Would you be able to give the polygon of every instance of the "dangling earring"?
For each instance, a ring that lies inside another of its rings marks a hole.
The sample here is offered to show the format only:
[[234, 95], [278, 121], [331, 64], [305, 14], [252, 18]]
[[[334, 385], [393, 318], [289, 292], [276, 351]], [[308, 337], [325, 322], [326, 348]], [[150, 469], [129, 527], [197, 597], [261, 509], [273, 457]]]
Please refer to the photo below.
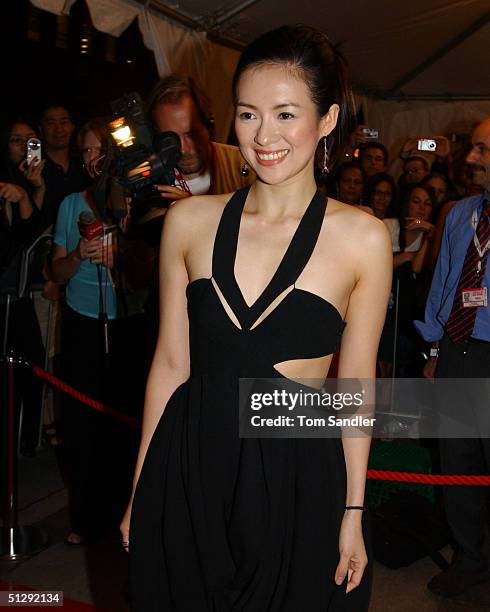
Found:
[[322, 175], [328, 175], [330, 171], [328, 165], [329, 159], [329, 155], [327, 145], [327, 136], [323, 137], [324, 151], [323, 165], [321, 171]]
[[245, 177], [249, 175], [249, 167], [247, 163], [244, 163], [244, 164], [241, 169], [241, 175]]

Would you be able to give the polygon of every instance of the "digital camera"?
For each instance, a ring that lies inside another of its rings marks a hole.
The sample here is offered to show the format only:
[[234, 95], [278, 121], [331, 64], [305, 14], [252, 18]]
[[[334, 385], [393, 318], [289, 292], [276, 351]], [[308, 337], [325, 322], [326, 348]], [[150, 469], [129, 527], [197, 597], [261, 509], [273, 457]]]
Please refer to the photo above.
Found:
[[377, 140], [379, 136], [379, 130], [373, 128], [367, 127], [363, 128], [362, 127], [362, 132], [366, 140]]
[[431, 139], [419, 139], [417, 145], [417, 150], [422, 151], [435, 152], [437, 148], [437, 143], [435, 140]]

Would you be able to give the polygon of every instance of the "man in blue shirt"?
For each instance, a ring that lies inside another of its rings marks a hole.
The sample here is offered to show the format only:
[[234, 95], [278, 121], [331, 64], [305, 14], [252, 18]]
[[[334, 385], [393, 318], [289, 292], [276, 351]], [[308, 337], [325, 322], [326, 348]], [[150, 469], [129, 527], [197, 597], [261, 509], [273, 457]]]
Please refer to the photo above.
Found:
[[[483, 187], [485, 193], [464, 199], [455, 206], [447, 216], [440, 252], [426, 306], [424, 322], [416, 321], [415, 325], [425, 340], [432, 342], [431, 356], [424, 370], [424, 375], [429, 378], [490, 378], [490, 311], [487, 292], [490, 285], [490, 267], [487, 262], [490, 245], [490, 205], [488, 201], [490, 186], [490, 118], [475, 127], [472, 136], [472, 148], [466, 159], [473, 169], [473, 181]], [[433, 578], [428, 585], [431, 591], [443, 596], [453, 596], [464, 592], [472, 585], [487, 579], [488, 561], [485, 546], [487, 487], [447, 486], [443, 490], [447, 518], [457, 545], [457, 549], [450, 567]], [[488, 474], [490, 466], [490, 438], [476, 437], [471, 439], [456, 438], [440, 440], [441, 465], [444, 472], [450, 474]], [[471, 410], [471, 398], [464, 398], [466, 403], [463, 409]]]

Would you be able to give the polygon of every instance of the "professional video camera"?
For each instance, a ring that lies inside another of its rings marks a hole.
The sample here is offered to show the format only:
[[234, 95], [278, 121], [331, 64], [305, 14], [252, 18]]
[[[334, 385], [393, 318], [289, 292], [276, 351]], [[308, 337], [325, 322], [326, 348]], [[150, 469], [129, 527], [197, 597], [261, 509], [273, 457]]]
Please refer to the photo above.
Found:
[[147, 119], [142, 101], [138, 93], [132, 92], [112, 102], [111, 107], [114, 119], [109, 123], [112, 139], [95, 188], [95, 202], [99, 210], [104, 210], [107, 193], [107, 181], [111, 178], [110, 187], [114, 218], [123, 218], [127, 214], [124, 191], [129, 190], [132, 200], [132, 219], [137, 222], [148, 210], [156, 208], [166, 208], [169, 204], [152, 188], [155, 183], [173, 185], [175, 181], [175, 169], [181, 156], [180, 140], [177, 134], [171, 131], [155, 133]]
[[140, 96], [136, 93], [130, 93], [111, 103], [111, 107], [115, 118], [110, 124], [111, 134], [117, 146], [115, 158], [115, 173], [121, 183], [136, 195], [143, 189], [158, 182], [173, 185], [175, 181], [175, 175], [174, 170], [181, 156], [180, 139], [174, 132], [164, 132], [153, 134], [152, 128], [148, 124]]

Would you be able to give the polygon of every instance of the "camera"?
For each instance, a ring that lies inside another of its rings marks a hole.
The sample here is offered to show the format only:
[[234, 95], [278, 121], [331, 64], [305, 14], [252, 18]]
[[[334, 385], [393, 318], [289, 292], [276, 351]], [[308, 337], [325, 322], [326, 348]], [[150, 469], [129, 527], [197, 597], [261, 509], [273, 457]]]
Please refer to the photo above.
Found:
[[39, 164], [42, 158], [41, 151], [41, 141], [37, 138], [29, 138], [26, 143], [27, 149], [26, 162], [28, 166], [35, 160], [35, 164]]
[[379, 136], [379, 130], [373, 128], [367, 127], [363, 128], [362, 127], [362, 132], [366, 140], [377, 140]]
[[144, 105], [138, 93], [133, 92], [124, 95], [111, 103], [112, 119], [108, 125], [111, 137], [109, 141], [106, 155], [101, 158], [94, 186], [94, 204], [101, 217], [105, 216], [108, 197], [111, 203], [113, 219], [123, 219], [127, 214], [126, 196], [128, 191], [131, 198], [132, 219], [136, 223], [152, 208], [166, 209], [169, 203], [159, 195], [152, 186], [158, 183], [173, 185], [175, 181], [175, 169], [181, 156], [180, 137], [173, 132], [155, 132], [146, 116]]
[[115, 143], [114, 154], [114, 173], [120, 183], [130, 191], [132, 195], [136, 195], [147, 187], [157, 183], [173, 185], [175, 181], [175, 168], [181, 156], [180, 138], [173, 132], [154, 133], [146, 117], [142, 100], [138, 94], [134, 92], [125, 95], [111, 103], [114, 120], [110, 123], [111, 135]]
[[435, 152], [437, 148], [437, 143], [435, 140], [431, 139], [420, 139], [417, 143], [417, 149], [420, 151], [424, 151]]

